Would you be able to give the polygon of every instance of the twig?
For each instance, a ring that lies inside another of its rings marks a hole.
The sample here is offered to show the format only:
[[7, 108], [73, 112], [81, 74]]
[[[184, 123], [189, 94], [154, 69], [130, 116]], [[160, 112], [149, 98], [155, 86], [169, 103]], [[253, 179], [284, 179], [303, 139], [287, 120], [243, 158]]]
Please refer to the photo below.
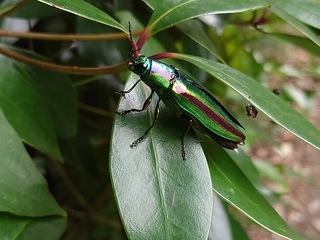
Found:
[[116, 65], [104, 67], [86, 67], [68, 66], [60, 65], [30, 58], [15, 52], [11, 51], [11, 50], [0, 47], [0, 53], [9, 57], [25, 63], [27, 64], [36, 66], [47, 70], [64, 73], [78, 75], [97, 75], [112, 74], [116, 74], [127, 70], [127, 61], [121, 63]]

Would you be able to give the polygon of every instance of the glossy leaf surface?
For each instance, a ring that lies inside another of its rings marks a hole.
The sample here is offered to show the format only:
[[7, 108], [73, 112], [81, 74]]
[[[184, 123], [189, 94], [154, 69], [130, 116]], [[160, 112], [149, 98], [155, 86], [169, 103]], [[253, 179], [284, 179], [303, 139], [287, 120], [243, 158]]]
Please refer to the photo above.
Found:
[[293, 17], [307, 24], [316, 28], [320, 29], [320, 2], [316, 0], [288, 0], [282, 1], [274, 0], [270, 0], [271, 6], [275, 6]]
[[45, 100], [32, 80], [27, 72], [26, 66], [13, 60], [4, 57], [0, 59], [0, 68], [2, 76], [0, 80], [0, 86], [2, 90], [0, 93], [0, 105], [6, 117], [15, 130], [26, 143], [51, 156], [57, 159], [62, 160], [52, 119]]
[[59, 206], [51, 195], [48, 190], [47, 182], [36, 168], [34, 164], [25, 149], [20, 139], [5, 117], [2, 111], [0, 111], [0, 132], [1, 136], [0, 141], [0, 161], [1, 165], [0, 172], [1, 177], [0, 184], [1, 199], [0, 204], [0, 211], [14, 214], [20, 216], [39, 217], [51, 215], [56, 215], [65, 216], [65, 212]]
[[57, 15], [62, 12], [58, 9], [54, 9], [51, 7], [40, 2], [36, 1], [19, 1], [12, 0], [8, 1], [4, 1], [12, 8], [15, 7], [19, 4], [23, 2], [23, 6], [22, 7], [18, 7], [17, 11], [13, 11], [13, 12], [12, 16], [20, 19], [25, 18], [32, 20], [30, 19], [38, 19], [50, 17]]
[[290, 24], [301, 32], [309, 38], [315, 43], [319, 46], [320, 46], [320, 40], [315, 32], [308, 26], [293, 16], [287, 13], [281, 8], [276, 4], [272, 4], [270, 8], [271, 11], [277, 15]]
[[76, 133], [78, 125], [78, 108], [77, 95], [75, 89], [72, 84], [68, 75], [56, 72], [51, 72], [51, 74], [44, 70], [39, 68], [32, 67], [27, 69], [32, 81], [40, 92], [45, 101], [49, 111], [58, 137], [64, 138], [73, 136]]
[[[212, 207], [213, 201], [211, 181], [206, 160], [202, 151], [201, 147], [194, 134], [189, 134], [186, 138], [186, 161], [182, 161], [180, 137], [187, 128], [187, 124], [171, 115], [165, 106], [161, 106], [159, 118], [154, 128], [136, 148], [131, 149], [129, 145], [136, 139], [141, 136], [151, 123], [153, 118], [154, 104], [143, 112], [124, 115], [115, 117], [110, 156], [110, 169], [113, 186], [120, 214], [129, 239], [206, 239], [209, 232], [212, 213]], [[140, 83], [134, 90], [121, 100], [119, 109], [128, 109], [142, 106], [143, 100], [147, 97], [149, 90], [144, 84]], [[137, 80], [136, 76], [126, 84], [126, 90]]]
[[200, 45], [202, 46], [210, 52], [220, 60], [223, 61], [222, 57], [220, 56], [219, 55], [219, 51], [213, 43], [209, 36], [207, 34], [202, 25], [199, 21], [195, 19], [192, 19], [178, 24], [177, 27], [179, 29], [185, 34], [188, 36]]
[[123, 26], [110, 16], [104, 12], [90, 4], [85, 1], [79, 0], [78, 1], [72, 0], [37, 0], [40, 2], [50, 5], [51, 7], [58, 8], [76, 15], [94, 21], [116, 28], [124, 32], [127, 32], [126, 28], [123, 27]]
[[152, 28], [151, 33], [154, 34], [164, 29], [183, 21], [200, 16], [211, 14], [217, 14], [228, 13], [241, 12], [251, 10], [256, 10], [267, 6], [269, 4], [265, 1], [261, 0], [246, 0], [242, 1], [232, 0], [225, 1], [215, 0], [177, 0], [175, 1], [167, 0], [164, 1], [148, 1], [148, 5], [149, 4], [155, 8], [154, 12], [150, 19], [149, 26]]
[[67, 219], [63, 217], [51, 217], [35, 218], [31, 218], [19, 217], [6, 214], [0, 214], [0, 223], [1, 227], [0, 236], [1, 239], [9, 239], [26, 240], [39, 239], [40, 235], [42, 240], [51, 240], [60, 239], [67, 225]]
[[[63, 138], [72, 137], [76, 133], [78, 126], [78, 98], [76, 90], [67, 74], [56, 72], [50, 72], [50, 75], [46, 70], [37, 67], [24, 65], [20, 65], [26, 72], [29, 77], [29, 80], [35, 85], [42, 97], [44, 99], [50, 113], [56, 133], [59, 138]], [[29, 50], [24, 50], [20, 48], [9, 46], [4, 46], [7, 48], [20, 54], [40, 60], [49, 61], [42, 56]], [[48, 7], [40, 3], [37, 4]]]
[[174, 54], [175, 57], [189, 62], [197, 66], [210, 74], [234, 89], [268, 116], [274, 121], [298, 137], [320, 150], [320, 131], [300, 114], [293, 109], [269, 90], [263, 87], [262, 85], [251, 78], [227, 66], [214, 61], [193, 56], [178, 54]]

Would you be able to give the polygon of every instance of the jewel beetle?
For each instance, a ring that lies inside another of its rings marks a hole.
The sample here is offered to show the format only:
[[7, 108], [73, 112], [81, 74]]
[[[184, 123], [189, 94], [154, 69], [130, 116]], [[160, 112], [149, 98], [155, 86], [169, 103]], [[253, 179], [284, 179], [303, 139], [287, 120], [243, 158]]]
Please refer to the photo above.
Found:
[[183, 159], [186, 159], [184, 139], [191, 126], [194, 127], [211, 138], [224, 148], [229, 149], [237, 150], [238, 145], [244, 145], [245, 136], [241, 130], [242, 126], [214, 96], [210, 92], [184, 72], [173, 66], [162, 61], [154, 60], [142, 55], [135, 53], [133, 47], [133, 40], [129, 24], [130, 39], [132, 48], [132, 52], [129, 56], [130, 60], [128, 64], [129, 69], [141, 78], [128, 90], [117, 92], [120, 94], [126, 94], [132, 91], [140, 81], [144, 82], [151, 90], [150, 96], [146, 99], [141, 109], [118, 110], [117, 113], [121, 115], [133, 112], [140, 112], [146, 109], [150, 104], [155, 92], [159, 96], [155, 108], [153, 122], [143, 135], [133, 142], [130, 146], [131, 148], [136, 147], [153, 127], [159, 115], [159, 105], [161, 101], [177, 116], [188, 120], [189, 124], [186, 130], [181, 137], [181, 154]]

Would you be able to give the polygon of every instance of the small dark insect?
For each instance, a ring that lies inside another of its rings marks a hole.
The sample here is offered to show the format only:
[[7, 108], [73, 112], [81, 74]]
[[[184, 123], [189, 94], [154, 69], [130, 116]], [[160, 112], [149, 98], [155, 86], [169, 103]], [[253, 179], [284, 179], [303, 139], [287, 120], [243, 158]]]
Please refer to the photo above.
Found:
[[248, 104], [245, 109], [246, 109], [247, 116], [249, 117], [256, 118], [257, 114], [258, 116], [258, 112], [257, 110], [252, 104]]
[[280, 95], [280, 90], [278, 89], [273, 89], [273, 93], [277, 95]]

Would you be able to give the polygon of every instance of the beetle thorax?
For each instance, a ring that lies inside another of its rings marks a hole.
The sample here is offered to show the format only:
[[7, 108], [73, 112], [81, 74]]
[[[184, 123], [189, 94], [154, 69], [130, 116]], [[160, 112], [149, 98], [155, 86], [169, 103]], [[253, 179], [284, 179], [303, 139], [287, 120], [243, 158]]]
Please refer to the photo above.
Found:
[[152, 62], [153, 61], [145, 56], [139, 56], [138, 58], [134, 59], [128, 63], [129, 68], [130, 70], [138, 75], [142, 78], [148, 74], [149, 74], [151, 68]]

